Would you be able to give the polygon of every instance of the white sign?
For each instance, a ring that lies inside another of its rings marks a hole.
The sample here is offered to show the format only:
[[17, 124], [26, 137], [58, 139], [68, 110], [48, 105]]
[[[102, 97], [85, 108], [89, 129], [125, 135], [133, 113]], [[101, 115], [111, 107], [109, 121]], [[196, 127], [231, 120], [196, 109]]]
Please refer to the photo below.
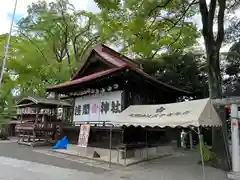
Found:
[[79, 147], [83, 147], [86, 148], [88, 143], [89, 134], [90, 130], [90, 125], [81, 125], [80, 127], [80, 131], [79, 135], [78, 144]]
[[124, 91], [116, 91], [112, 92], [107, 92], [95, 95], [90, 96], [86, 96], [75, 98], [74, 115], [73, 120], [76, 124], [80, 124], [78, 123], [83, 122], [106, 121], [110, 121], [113, 117], [116, 114], [121, 112], [122, 110], [122, 92]]

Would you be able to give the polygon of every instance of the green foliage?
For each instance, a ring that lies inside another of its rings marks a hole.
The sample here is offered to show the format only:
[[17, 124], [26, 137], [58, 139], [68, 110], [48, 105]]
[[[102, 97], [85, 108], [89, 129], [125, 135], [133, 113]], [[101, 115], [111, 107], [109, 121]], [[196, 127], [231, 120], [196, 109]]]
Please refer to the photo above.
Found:
[[193, 45], [196, 41], [198, 34], [195, 24], [187, 20], [195, 14], [194, 8], [188, 8], [188, 11], [183, 14], [183, 10], [186, 5], [180, 1], [176, 0], [170, 1], [165, 5], [164, 1], [149, 1], [125, 0], [120, 3], [119, 1], [106, 0], [104, 1], [95, 1], [102, 10], [99, 16], [101, 20], [100, 35], [104, 40], [107, 36], [112, 43], [117, 43], [117, 46], [123, 46], [123, 52], [133, 52], [140, 57], [145, 58], [152, 58], [159, 54], [162, 51], [169, 51], [182, 50]]
[[[45, 94], [45, 88], [50, 84], [60, 83], [69, 79], [68, 71], [68, 67], [66, 61], [60, 63], [55, 60], [54, 55], [49, 49], [48, 44], [44, 40], [34, 39], [29, 40], [21, 36], [14, 36], [12, 38], [9, 55], [7, 62], [7, 68], [4, 75], [3, 84], [0, 90], [0, 123], [6, 123], [5, 119], [6, 120], [10, 120], [10, 118], [14, 109], [16, 95], [21, 96], [41, 96]], [[3, 47], [7, 39], [6, 35], [0, 35], [0, 46]], [[41, 47], [41, 53], [35, 46]], [[0, 56], [3, 56], [3, 52], [4, 51], [0, 52]], [[2, 57], [0, 62], [2, 65]], [[12, 92], [15, 91], [15, 94]]]
[[31, 39], [37, 38], [38, 39], [44, 39], [53, 53], [56, 61], [59, 63], [66, 59], [69, 70], [69, 75], [72, 76], [74, 69], [72, 69], [75, 63], [80, 61], [83, 55], [87, 49], [98, 42], [99, 36], [96, 30], [98, 26], [98, 21], [95, 15], [91, 13], [83, 11], [77, 11], [72, 4], [70, 4], [68, 0], [59, 0], [48, 3], [44, 1], [39, 1], [36, 3], [32, 3], [32, 5], [28, 7], [28, 15], [19, 21], [19, 29], [20, 33]]
[[[212, 157], [211, 152], [206, 144], [203, 144], [203, 140], [201, 143], [203, 156], [204, 161], [208, 161], [212, 159]], [[199, 143], [196, 147], [199, 153], [201, 153], [200, 149], [200, 145]]]
[[161, 57], [157, 59], [143, 59], [139, 60], [143, 65], [144, 71], [154, 76], [161, 81], [177, 87], [183, 89], [187, 90], [193, 93], [194, 98], [204, 98], [208, 97], [208, 89], [207, 72], [205, 68], [205, 62], [202, 57], [191, 53], [185, 54], [175, 53], [171, 55], [166, 54]]
[[239, 82], [240, 75], [239, 77], [240, 69], [240, 45], [239, 41], [235, 43], [234, 43], [227, 54], [226, 60], [225, 73], [227, 76], [223, 79], [223, 83], [225, 88], [225, 96], [239, 96], [240, 94], [240, 80]]
[[[199, 34], [194, 23], [190, 22], [188, 19], [195, 15], [195, 8], [188, 8], [188, 3], [184, 1], [174, 0], [167, 2], [160, 0], [139, 0], [126, 0], [122, 1], [118, 0], [95, 0], [102, 11], [98, 14], [93, 14], [89, 12], [76, 10], [74, 6], [67, 0], [58, 0], [47, 3], [46, 1], [42, 0], [28, 6], [27, 15], [18, 22], [18, 34], [12, 38], [9, 56], [3, 85], [0, 91], [0, 113], [11, 112], [15, 99], [12, 92], [14, 89], [20, 97], [30, 95], [35, 96], [44, 95], [46, 86], [63, 82], [70, 79], [70, 77], [82, 62], [86, 53], [90, 47], [100, 42], [117, 45], [125, 53], [129, 52], [138, 57], [143, 61], [145, 70], [165, 82], [191, 91], [196, 89], [200, 89], [197, 96], [205, 96], [199, 92], [205, 88], [206, 81], [205, 76], [205, 72], [200, 69], [201, 62], [187, 56], [183, 56], [185, 49], [191, 47], [195, 42]], [[6, 42], [6, 35], [0, 35], [0, 46], [3, 47]], [[3, 56], [3, 49], [0, 49], [0, 56]], [[187, 8], [187, 12], [182, 11]]]

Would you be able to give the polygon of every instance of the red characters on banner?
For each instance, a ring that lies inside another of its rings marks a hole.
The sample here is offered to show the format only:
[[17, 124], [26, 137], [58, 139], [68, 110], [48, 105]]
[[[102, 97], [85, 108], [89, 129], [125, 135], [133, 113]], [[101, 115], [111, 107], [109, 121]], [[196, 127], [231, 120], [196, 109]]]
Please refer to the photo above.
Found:
[[97, 104], [93, 104], [91, 108], [91, 112], [94, 114], [98, 113], [97, 112], [98, 106]]
[[238, 126], [238, 123], [236, 122], [232, 122], [232, 126]]

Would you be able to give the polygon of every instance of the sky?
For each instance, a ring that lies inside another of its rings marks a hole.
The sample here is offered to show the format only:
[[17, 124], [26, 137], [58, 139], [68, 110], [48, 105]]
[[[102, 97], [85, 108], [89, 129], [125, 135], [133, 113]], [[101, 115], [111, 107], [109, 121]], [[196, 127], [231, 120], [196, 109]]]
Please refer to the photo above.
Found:
[[[0, 6], [0, 34], [9, 32], [12, 15], [13, 10], [14, 6], [15, 0], [5, 0]], [[76, 9], [80, 9], [89, 11], [94, 12], [98, 12], [99, 10], [95, 3], [94, 4], [94, 0], [69, 0], [75, 7]], [[27, 14], [27, 6], [33, 2], [37, 2], [39, 0], [18, 0], [17, 8], [15, 16], [15, 23]], [[199, 29], [201, 28], [201, 19], [200, 15], [198, 15], [194, 17], [194, 21], [196, 22]], [[204, 47], [203, 38], [199, 38], [199, 43], [203, 51]], [[229, 46], [222, 48], [222, 51], [227, 51], [229, 48]], [[45, 0], [49, 2], [53, 0]]]
[[[9, 32], [12, 15], [13, 10], [14, 6], [15, 0], [5, 0], [3, 4], [2, 2], [0, 5], [0, 34], [4, 33]], [[76, 9], [88, 10], [89, 11], [96, 12], [99, 10], [94, 2], [94, 0], [68, 0], [76, 7]], [[18, 0], [17, 8], [15, 16], [15, 21], [13, 22], [17, 22], [20, 19], [25, 15], [27, 14], [27, 6], [33, 2], [37, 2], [39, 0]], [[49, 2], [52, 0], [45, 0]]]

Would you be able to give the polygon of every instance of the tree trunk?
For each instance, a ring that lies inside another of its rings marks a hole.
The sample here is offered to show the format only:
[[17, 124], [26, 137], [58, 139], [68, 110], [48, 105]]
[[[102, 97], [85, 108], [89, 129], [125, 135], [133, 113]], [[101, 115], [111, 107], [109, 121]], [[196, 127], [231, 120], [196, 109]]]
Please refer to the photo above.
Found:
[[221, 81], [220, 64], [219, 57], [219, 53], [216, 49], [216, 46], [215, 48], [212, 42], [211, 45], [207, 45], [210, 46], [207, 51], [207, 56], [208, 70], [209, 92], [210, 98], [214, 99], [217, 98], [222, 98], [222, 92]]
[[[222, 106], [216, 108], [218, 114], [222, 121], [222, 127], [213, 127], [212, 130], [212, 145], [213, 151], [217, 157], [215, 164], [218, 167], [225, 170], [230, 170], [231, 166], [231, 162], [229, 150], [228, 145], [227, 132], [227, 128], [226, 115], [225, 108], [226, 107]], [[220, 69], [219, 52], [216, 47], [212, 44], [208, 49], [207, 53], [208, 71], [209, 77], [208, 75], [209, 85], [209, 94], [211, 99], [220, 98], [222, 98], [222, 93], [221, 78]]]

